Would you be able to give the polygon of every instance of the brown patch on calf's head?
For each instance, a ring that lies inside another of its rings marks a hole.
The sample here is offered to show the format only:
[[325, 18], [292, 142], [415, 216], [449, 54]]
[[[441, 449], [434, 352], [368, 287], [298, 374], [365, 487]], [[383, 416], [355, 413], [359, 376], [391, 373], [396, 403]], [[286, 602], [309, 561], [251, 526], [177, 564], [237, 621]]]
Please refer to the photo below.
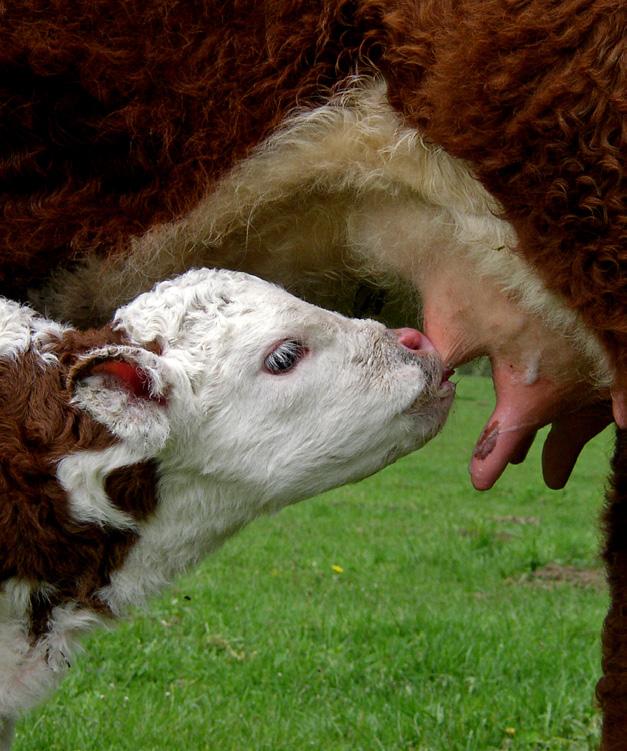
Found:
[[[72, 517], [67, 495], [56, 476], [58, 461], [77, 452], [106, 450], [118, 441], [105, 427], [71, 403], [71, 393], [65, 388], [69, 370], [80, 356], [94, 347], [119, 343], [120, 336], [107, 329], [83, 333], [72, 331], [59, 336], [46, 350], [57, 356], [59, 361], [43, 363], [38, 353], [29, 351], [16, 361], [0, 360], [0, 483], [0, 583], [14, 577], [33, 583], [35, 594], [31, 602], [31, 626], [34, 634], [44, 629], [53, 606], [69, 601], [101, 611], [105, 609], [95, 596], [96, 591], [108, 582], [112, 571], [120, 567], [138, 535], [131, 529], [122, 530], [78, 521]], [[147, 518], [156, 508], [156, 464], [149, 461], [114, 470], [105, 480], [105, 490], [114, 505], [138, 521]]]
[[153, 512], [157, 504], [156, 491], [158, 476], [158, 467], [155, 461], [152, 460], [113, 470], [105, 480], [105, 489], [108, 495], [117, 507], [131, 515], [135, 519], [140, 521], [150, 516]]

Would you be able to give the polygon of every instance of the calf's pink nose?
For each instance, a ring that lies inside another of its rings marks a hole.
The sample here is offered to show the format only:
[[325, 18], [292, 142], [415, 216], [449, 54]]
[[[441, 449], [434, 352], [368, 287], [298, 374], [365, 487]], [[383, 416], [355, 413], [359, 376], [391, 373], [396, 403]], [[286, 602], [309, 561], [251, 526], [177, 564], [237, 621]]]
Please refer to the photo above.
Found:
[[400, 345], [410, 350], [418, 352], [419, 351], [431, 352], [435, 351], [435, 347], [431, 342], [426, 335], [417, 330], [412, 328], [405, 327], [392, 330], [396, 337]]

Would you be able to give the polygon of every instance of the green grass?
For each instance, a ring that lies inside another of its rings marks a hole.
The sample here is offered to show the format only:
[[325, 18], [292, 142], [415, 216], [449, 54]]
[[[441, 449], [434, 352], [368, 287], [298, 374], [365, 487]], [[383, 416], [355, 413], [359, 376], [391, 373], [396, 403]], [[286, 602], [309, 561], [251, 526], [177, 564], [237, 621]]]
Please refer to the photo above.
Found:
[[[611, 442], [608, 433], [589, 446], [566, 491], [550, 492], [540, 482], [538, 446], [523, 466], [510, 468], [494, 490], [482, 495], [471, 490], [466, 468], [471, 448], [492, 403], [489, 380], [467, 376], [459, 386], [457, 405], [445, 433], [424, 449], [360, 484], [340, 489], [255, 523], [150, 606], [111, 633], [98, 633], [86, 641], [86, 650], [55, 697], [19, 724], [17, 751], [195, 750], [244, 751], [398, 751], [582, 750], [595, 748], [600, 723], [593, 692], [599, 673], [599, 636], [608, 598], [603, 586], [578, 582], [576, 572], [599, 568], [598, 513]], [[563, 581], [545, 577], [547, 563], [563, 567]]]

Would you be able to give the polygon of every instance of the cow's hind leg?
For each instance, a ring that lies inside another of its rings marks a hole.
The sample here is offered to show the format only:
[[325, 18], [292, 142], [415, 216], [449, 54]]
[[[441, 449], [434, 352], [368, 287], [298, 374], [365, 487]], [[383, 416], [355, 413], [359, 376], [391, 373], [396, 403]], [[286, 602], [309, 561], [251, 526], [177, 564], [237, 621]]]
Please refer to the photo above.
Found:
[[618, 430], [616, 450], [613, 462], [613, 476], [604, 517], [606, 536], [604, 556], [606, 564], [611, 599], [609, 611], [605, 620], [603, 635], [603, 676], [597, 686], [597, 693], [603, 713], [602, 751], [625, 751], [627, 747], [627, 431]]

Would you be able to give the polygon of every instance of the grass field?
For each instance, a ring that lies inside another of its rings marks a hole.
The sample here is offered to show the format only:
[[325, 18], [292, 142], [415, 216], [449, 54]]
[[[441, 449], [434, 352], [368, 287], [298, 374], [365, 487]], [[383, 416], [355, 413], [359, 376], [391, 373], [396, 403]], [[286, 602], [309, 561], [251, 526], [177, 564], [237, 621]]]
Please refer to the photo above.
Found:
[[599, 636], [607, 599], [598, 559], [599, 537], [597, 521], [611, 441], [607, 433], [589, 446], [567, 490], [551, 493], [540, 482], [538, 446], [524, 466], [511, 468], [493, 491], [482, 495], [471, 490], [466, 468], [473, 442], [492, 402], [489, 380], [468, 376], [459, 384], [457, 405], [445, 433], [424, 449], [360, 484], [340, 489], [255, 523], [150, 607], [111, 633], [99, 633], [86, 641], [87, 649], [53, 699], [18, 725], [17, 751], [157, 750], [188, 751], [394, 751], [586, 750], [595, 748], [600, 720], [594, 704], [594, 686], [599, 674]]

